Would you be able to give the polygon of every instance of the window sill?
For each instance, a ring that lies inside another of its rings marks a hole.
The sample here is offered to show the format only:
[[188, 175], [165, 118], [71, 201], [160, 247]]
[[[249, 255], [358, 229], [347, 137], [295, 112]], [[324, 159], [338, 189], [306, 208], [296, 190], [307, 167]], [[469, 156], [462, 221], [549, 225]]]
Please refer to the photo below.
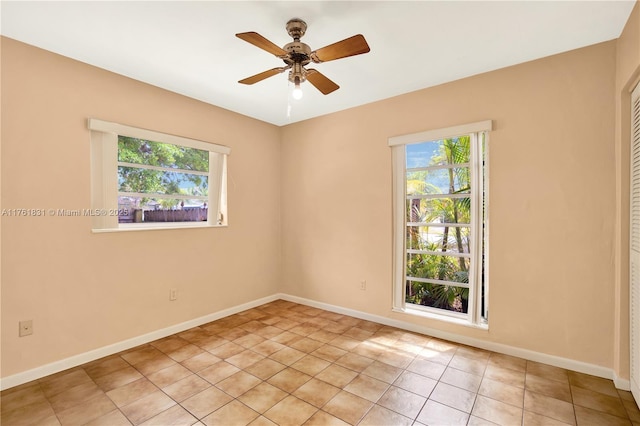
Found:
[[170, 230], [176, 230], [210, 228], [223, 228], [228, 226], [227, 224], [221, 225], [212, 225], [205, 223], [196, 223], [194, 224], [183, 224], [178, 226], [173, 224], [163, 225], [154, 225], [152, 226], [144, 224], [136, 225], [129, 225], [117, 228], [97, 229], [96, 228], [92, 229], [92, 233], [109, 233], [128, 232], [147, 231]]
[[410, 308], [399, 308], [395, 307], [391, 310], [395, 312], [415, 316], [426, 318], [449, 323], [463, 326], [476, 329], [488, 331], [489, 328], [487, 323], [477, 324], [472, 323], [465, 319], [461, 318], [456, 318], [451, 316], [429, 312], [418, 309]]

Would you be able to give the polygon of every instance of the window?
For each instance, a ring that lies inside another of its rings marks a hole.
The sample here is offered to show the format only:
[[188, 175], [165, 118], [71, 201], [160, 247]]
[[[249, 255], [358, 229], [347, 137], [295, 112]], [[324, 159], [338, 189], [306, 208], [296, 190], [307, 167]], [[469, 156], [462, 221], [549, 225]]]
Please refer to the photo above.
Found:
[[226, 158], [230, 151], [229, 147], [98, 120], [89, 119], [91, 134], [92, 200], [91, 213], [94, 230], [125, 230], [188, 227], [222, 226], [227, 224], [226, 191]]
[[394, 310], [434, 317], [485, 327], [488, 319], [487, 192], [487, 163], [488, 133], [491, 129], [491, 120], [465, 125], [390, 138], [389, 143], [393, 151], [394, 201]]

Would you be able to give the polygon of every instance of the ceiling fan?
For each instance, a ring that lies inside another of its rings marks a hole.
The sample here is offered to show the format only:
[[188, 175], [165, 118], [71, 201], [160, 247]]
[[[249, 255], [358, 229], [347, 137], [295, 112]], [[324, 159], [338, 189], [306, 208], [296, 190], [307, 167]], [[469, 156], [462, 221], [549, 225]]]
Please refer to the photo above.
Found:
[[254, 31], [236, 34], [237, 37], [262, 49], [283, 60], [286, 65], [268, 70], [239, 81], [239, 83], [250, 85], [283, 72], [289, 70], [288, 80], [295, 85], [292, 95], [295, 99], [299, 99], [303, 96], [299, 85], [304, 81], [308, 81], [321, 92], [326, 95], [338, 89], [338, 85], [318, 71], [311, 68], [307, 69], [304, 67], [311, 62], [318, 63], [330, 61], [369, 52], [370, 49], [364, 37], [360, 34], [348, 38], [313, 51], [307, 44], [301, 42], [300, 38], [306, 33], [307, 25], [302, 19], [294, 18], [287, 22], [286, 29], [294, 41], [287, 44], [281, 48]]

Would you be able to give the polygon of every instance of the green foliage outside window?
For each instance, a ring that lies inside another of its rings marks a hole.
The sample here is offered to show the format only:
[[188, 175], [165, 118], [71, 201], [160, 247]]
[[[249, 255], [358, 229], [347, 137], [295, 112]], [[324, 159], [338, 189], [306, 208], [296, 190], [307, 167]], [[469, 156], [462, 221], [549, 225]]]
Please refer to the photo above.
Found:
[[[407, 226], [406, 245], [407, 249], [426, 250], [433, 254], [407, 254], [406, 267], [406, 276], [459, 283], [469, 283], [470, 258], [447, 256], [448, 253], [470, 253], [469, 225], [463, 226], [424, 226]], [[428, 143], [439, 144], [426, 166], [451, 165], [460, 163], [461, 167], [443, 168], [407, 172], [407, 195], [448, 194], [470, 194], [470, 168], [466, 165], [470, 160], [470, 136], [463, 136]], [[406, 216], [407, 222], [413, 222], [449, 224], [471, 224], [471, 201], [470, 197], [454, 198], [445, 196], [431, 199], [407, 199]], [[407, 280], [406, 302], [409, 303], [466, 313], [468, 308], [469, 289], [463, 287]]]
[[[118, 136], [118, 161], [121, 162], [180, 170], [175, 172], [168, 170], [159, 170], [122, 166], [118, 166], [119, 188], [120, 192], [174, 195], [187, 195], [206, 196], [208, 192], [208, 176], [188, 173], [188, 171], [209, 172], [209, 155], [208, 151], [170, 144], [123, 136]], [[179, 203], [178, 199], [163, 198], [159, 201], [163, 208], [168, 209], [175, 206]], [[151, 198], [144, 198], [142, 203], [146, 202]]]

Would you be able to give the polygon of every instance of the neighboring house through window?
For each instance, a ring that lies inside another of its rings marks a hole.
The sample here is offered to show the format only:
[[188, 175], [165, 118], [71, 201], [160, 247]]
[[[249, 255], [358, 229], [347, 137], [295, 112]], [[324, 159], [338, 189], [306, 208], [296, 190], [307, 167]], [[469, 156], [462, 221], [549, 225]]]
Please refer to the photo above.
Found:
[[390, 138], [389, 143], [393, 151], [394, 206], [394, 309], [404, 312], [419, 314], [486, 327], [488, 317], [488, 277], [487, 164], [488, 132], [491, 128], [491, 120]]

